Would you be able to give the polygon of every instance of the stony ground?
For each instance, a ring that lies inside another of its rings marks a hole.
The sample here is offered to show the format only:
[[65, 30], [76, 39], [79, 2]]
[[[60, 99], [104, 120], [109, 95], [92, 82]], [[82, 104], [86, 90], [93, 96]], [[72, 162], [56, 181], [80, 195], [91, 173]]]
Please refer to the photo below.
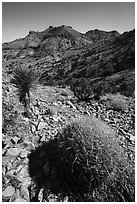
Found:
[[[77, 102], [72, 92], [67, 88], [48, 87], [37, 86], [37, 88], [31, 92], [31, 98], [30, 115], [24, 115], [24, 110], [21, 104], [19, 104], [18, 99], [16, 95], [16, 90], [11, 86], [4, 86], [3, 102], [8, 105], [6, 111], [3, 115], [5, 122], [3, 122], [3, 126], [2, 147], [3, 147], [2, 152], [3, 156], [2, 165], [3, 170], [2, 174], [2, 191], [3, 201], [18, 202], [30, 202], [30, 196], [29, 187], [31, 183], [31, 179], [28, 173], [28, 160], [27, 156], [30, 152], [33, 149], [41, 143], [55, 136], [57, 132], [61, 130], [64, 125], [80, 115], [88, 114], [99, 118], [104, 121], [108, 124], [117, 132], [117, 136], [121, 138], [121, 144], [123, 147], [123, 151], [128, 154], [129, 158], [134, 160], [135, 152], [134, 146], [135, 144], [135, 116], [134, 99], [127, 99], [128, 103], [128, 107], [123, 110], [115, 110], [109, 106], [106, 102], [102, 100], [98, 102], [94, 101], [87, 103]], [[49, 198], [49, 201], [52, 201], [52, 198]], [[10, 111], [9, 105], [12, 106]], [[6, 115], [10, 120], [6, 119]]]

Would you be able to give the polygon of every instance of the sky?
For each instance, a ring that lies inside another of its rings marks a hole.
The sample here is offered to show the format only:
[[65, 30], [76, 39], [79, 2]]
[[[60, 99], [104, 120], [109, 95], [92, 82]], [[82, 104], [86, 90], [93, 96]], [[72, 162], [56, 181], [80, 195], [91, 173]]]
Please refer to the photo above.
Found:
[[131, 30], [135, 28], [135, 2], [2, 2], [2, 42], [9, 42], [18, 38], [22, 38], [29, 34], [29, 30], [36, 31], [42, 31], [46, 29], [50, 26], [57, 26], [66, 25], [70, 26], [74, 29], [82, 33], [85, 33], [90, 30], [98, 29], [106, 31], [110, 31], [115, 30], [121, 33]]

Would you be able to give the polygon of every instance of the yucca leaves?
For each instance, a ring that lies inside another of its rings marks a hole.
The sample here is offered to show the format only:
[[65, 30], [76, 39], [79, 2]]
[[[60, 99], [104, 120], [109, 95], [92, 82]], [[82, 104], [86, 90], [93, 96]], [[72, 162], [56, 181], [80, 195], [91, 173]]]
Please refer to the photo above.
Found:
[[11, 82], [13, 86], [17, 88], [19, 99], [19, 100], [24, 106], [28, 105], [26, 103], [26, 97], [28, 97], [30, 101], [30, 89], [34, 87], [37, 77], [36, 73], [34, 72], [32, 68], [23, 68], [19, 67], [21, 68], [17, 68], [14, 70], [14, 74], [13, 77], [12, 77], [10, 82]]

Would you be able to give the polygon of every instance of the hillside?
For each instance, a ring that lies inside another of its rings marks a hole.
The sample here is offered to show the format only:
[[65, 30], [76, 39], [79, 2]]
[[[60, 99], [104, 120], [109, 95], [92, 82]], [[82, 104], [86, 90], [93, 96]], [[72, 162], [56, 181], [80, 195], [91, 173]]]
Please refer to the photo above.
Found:
[[[80, 202], [135, 202], [135, 196], [135, 97], [134, 93], [135, 89], [135, 30], [121, 34], [116, 31], [112, 31], [108, 32], [99, 30], [91, 30], [84, 34], [80, 33], [69, 26], [62, 25], [58, 27], [50, 27], [41, 32], [30, 31], [26, 37], [9, 42], [3, 43], [2, 48], [2, 160], [2, 194], [3, 202], [44, 202], [65, 202], [69, 201]], [[85, 123], [84, 118], [88, 117], [96, 122], [90, 125], [86, 122], [83, 130], [82, 128], [68, 125], [80, 118]], [[79, 183], [80, 189], [84, 183], [87, 188], [87, 193], [82, 197], [77, 188]], [[86, 92], [89, 96], [88, 100], [80, 100], [79, 92], [81, 95]], [[29, 97], [29, 101], [28, 106], [20, 100], [23, 95], [26, 104], [28, 99], [26, 93]], [[23, 71], [20, 73], [33, 73], [24, 75], [16, 75], [18, 69]], [[83, 175], [89, 172], [90, 176], [88, 180]], [[77, 134], [84, 138], [78, 142]], [[31, 77], [37, 76], [36, 80], [31, 82]], [[65, 175], [58, 177], [60, 171]], [[76, 174], [79, 182], [75, 179]], [[95, 131], [95, 135], [90, 133]], [[43, 146], [47, 144], [47, 149]], [[81, 174], [83, 179], [81, 184]], [[73, 181], [70, 176], [74, 176]], [[92, 140], [94, 136], [96, 141]]]
[[[3, 54], [4, 64], [10, 64], [10, 66], [6, 65], [6, 70], [12, 72], [11, 66], [15, 67], [21, 64], [25, 64], [25, 66], [31, 66], [38, 71], [40, 79], [40, 83], [45, 84], [51, 83], [56, 84], [67, 84], [71, 83], [72, 78], [79, 78], [83, 77], [89, 80], [100, 77], [102, 81], [107, 80], [107, 76], [111, 76], [112, 81], [110, 82], [116, 84], [119, 88], [116, 92], [120, 91], [121, 84], [125, 84], [126, 88], [130, 87], [126, 94], [126, 95], [134, 93], [134, 86], [135, 50], [135, 30], [121, 34], [115, 31], [106, 32], [99, 30], [94, 30], [89, 31], [85, 34], [81, 34], [72, 28], [68, 26], [62, 26], [58, 27], [53, 27], [51, 26], [47, 29], [45, 31], [39, 32], [30, 31], [28, 35], [25, 38], [16, 40], [12, 42], [3, 44]], [[129, 79], [125, 78], [125, 74], [121, 75], [124, 71], [128, 72]], [[117, 80], [115, 83], [115, 76], [117, 72]], [[5, 67], [2, 68], [5, 70]]]

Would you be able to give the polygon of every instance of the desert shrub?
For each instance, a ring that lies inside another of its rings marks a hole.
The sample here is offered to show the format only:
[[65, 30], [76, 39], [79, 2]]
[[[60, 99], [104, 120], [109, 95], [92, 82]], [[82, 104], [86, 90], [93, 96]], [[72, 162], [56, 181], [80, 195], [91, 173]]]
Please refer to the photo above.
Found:
[[70, 87], [76, 97], [81, 101], [87, 101], [91, 99], [92, 89], [90, 83], [90, 81], [85, 78], [82, 78], [76, 79], [74, 77], [70, 84]]
[[27, 105], [28, 107], [30, 103], [30, 89], [33, 88], [36, 82], [37, 76], [33, 70], [32, 68], [23, 68], [19, 67], [21, 68], [16, 68], [14, 71], [14, 73], [11, 79], [11, 83], [12, 83], [14, 87], [16, 87], [18, 92], [17, 95], [18, 93], [20, 104], [21, 102], [26, 109]]
[[29, 173], [35, 185], [35, 195], [32, 201], [38, 201], [38, 196], [40, 188], [44, 188], [43, 198], [47, 201], [48, 193], [50, 192], [63, 197], [68, 196], [69, 201], [110, 202], [117, 202], [134, 201], [134, 190], [135, 186], [134, 177], [134, 162], [129, 161], [127, 157], [119, 143], [119, 140], [111, 128], [100, 120], [85, 116], [69, 124], [60, 132], [56, 135], [55, 139], [50, 140], [33, 150], [29, 156]]
[[107, 107], [107, 108], [112, 109], [118, 111], [124, 111], [128, 110], [128, 101], [125, 96], [122, 95], [118, 93], [116, 94], [107, 94], [101, 97], [101, 101], [104, 101], [106, 103]]
[[131, 78], [131, 80], [129, 79], [126, 80], [128, 81], [124, 81], [122, 82], [120, 87], [119, 90], [121, 93], [128, 97], [131, 96], [133, 96], [135, 89], [135, 80], [134, 79], [136, 78]]

